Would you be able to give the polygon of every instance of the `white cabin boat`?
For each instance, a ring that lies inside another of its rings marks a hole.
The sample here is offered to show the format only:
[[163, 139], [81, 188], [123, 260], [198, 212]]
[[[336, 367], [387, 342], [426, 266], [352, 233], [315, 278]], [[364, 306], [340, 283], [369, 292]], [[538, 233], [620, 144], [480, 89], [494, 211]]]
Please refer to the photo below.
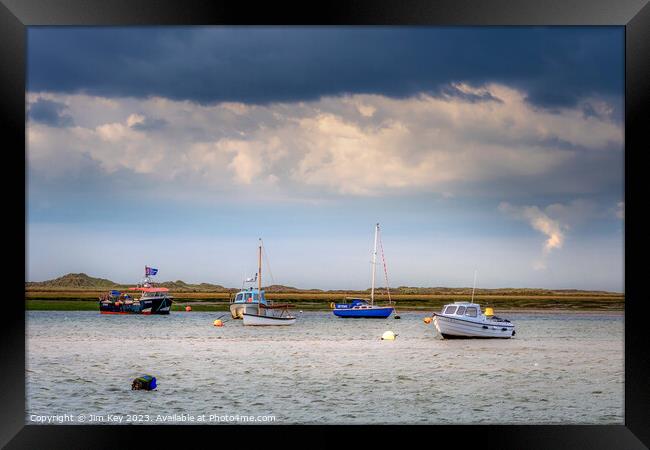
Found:
[[247, 290], [243, 290], [243, 289], [231, 298], [230, 309], [231, 317], [234, 319], [243, 319], [244, 313], [255, 314], [258, 309], [258, 303], [261, 302], [264, 306], [268, 304], [265, 297], [265, 292], [251, 287]]
[[433, 313], [433, 322], [437, 331], [443, 339], [464, 338], [510, 338], [515, 335], [515, 325], [508, 320], [497, 317], [493, 315], [492, 308], [487, 308], [484, 314], [479, 304], [463, 301], [445, 305], [440, 313]]
[[270, 304], [265, 301], [259, 301], [263, 299], [262, 282], [262, 242], [260, 238], [258, 260], [258, 271], [256, 275], [256, 280], [258, 284], [257, 292], [262, 294], [262, 297], [256, 302], [256, 308], [247, 308], [241, 314], [244, 326], [280, 326], [293, 325], [296, 321], [295, 316], [290, 315], [288, 310], [291, 305], [287, 304], [276, 305], [272, 303]]

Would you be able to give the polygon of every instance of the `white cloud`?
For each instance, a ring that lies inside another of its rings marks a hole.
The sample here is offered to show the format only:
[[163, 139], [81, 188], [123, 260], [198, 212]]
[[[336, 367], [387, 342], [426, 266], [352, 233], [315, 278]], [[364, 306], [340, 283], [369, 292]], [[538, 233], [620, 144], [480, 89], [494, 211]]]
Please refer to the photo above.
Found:
[[[375, 95], [360, 95], [323, 98], [313, 102], [277, 103], [263, 106], [232, 103], [204, 105], [161, 98], [140, 99], [99, 97], [45, 93], [28, 93], [28, 102], [43, 98], [66, 103], [76, 127], [57, 128], [28, 123], [29, 169], [44, 176], [68, 178], [75, 169], [84, 171], [79, 155], [91, 158], [107, 175], [121, 169], [152, 178], [153, 182], [185, 180], [198, 186], [255, 188], [270, 186], [287, 197], [310, 191], [317, 195], [385, 195], [393, 193], [429, 192], [449, 196], [467, 183], [487, 183], [550, 174], [579, 157], [577, 147], [591, 152], [622, 151], [622, 127], [600, 115], [585, 115], [581, 107], [552, 112], [533, 109], [525, 100], [525, 93], [500, 85], [473, 87], [464, 84], [453, 87], [463, 95], [499, 100], [474, 101], [452, 95], [436, 98], [428, 95], [399, 99]], [[600, 111], [607, 111], [607, 104], [595, 102]], [[158, 124], [154, 127], [137, 126], [144, 124]]]
[[616, 217], [623, 220], [625, 219], [625, 202], [622, 201], [617, 203]]
[[547, 268], [547, 262], [549, 254], [552, 250], [562, 248], [565, 240], [565, 232], [569, 226], [549, 216], [549, 211], [557, 210], [559, 206], [566, 208], [566, 206], [557, 204], [548, 206], [543, 212], [538, 206], [525, 206], [517, 207], [503, 201], [498, 207], [500, 211], [508, 214], [517, 219], [526, 221], [535, 230], [546, 236], [546, 239], [543, 245], [540, 258], [533, 263], [533, 267], [537, 270], [543, 270]]

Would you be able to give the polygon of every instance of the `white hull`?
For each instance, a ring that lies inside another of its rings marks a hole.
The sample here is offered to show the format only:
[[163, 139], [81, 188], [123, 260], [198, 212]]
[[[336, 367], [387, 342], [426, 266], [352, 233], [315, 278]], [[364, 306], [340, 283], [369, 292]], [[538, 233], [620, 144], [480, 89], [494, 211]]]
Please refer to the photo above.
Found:
[[243, 324], [251, 326], [281, 326], [292, 325], [296, 323], [296, 318], [287, 316], [282, 317], [274, 316], [259, 315], [255, 314], [243, 313]]
[[479, 320], [475, 321], [444, 316], [439, 314], [434, 314], [433, 321], [436, 329], [443, 338], [501, 338], [511, 338], [515, 332], [514, 327], [511, 323], [495, 322]]
[[257, 303], [232, 303], [230, 306], [231, 315], [233, 319], [243, 319], [244, 313], [251, 314], [256, 314], [258, 309]]

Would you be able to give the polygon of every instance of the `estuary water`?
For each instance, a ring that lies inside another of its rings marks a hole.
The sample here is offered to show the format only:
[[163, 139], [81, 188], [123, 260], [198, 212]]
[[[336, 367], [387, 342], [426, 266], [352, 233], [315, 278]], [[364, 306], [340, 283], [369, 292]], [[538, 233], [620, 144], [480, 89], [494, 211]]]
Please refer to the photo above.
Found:
[[[504, 340], [440, 340], [433, 325], [423, 323], [426, 312], [401, 312], [401, 319], [339, 319], [329, 312], [297, 312], [297, 324], [286, 327], [244, 327], [241, 321], [228, 320], [222, 328], [212, 326], [220, 312], [172, 312], [169, 316], [101, 315], [97, 312], [29, 311], [26, 318], [26, 422], [51, 424], [138, 423], [199, 423], [354, 424], [623, 424], [624, 403], [624, 314], [558, 312], [497, 314], [516, 323], [516, 337]], [[145, 373], [157, 377], [157, 391], [131, 391], [131, 380]], [[399, 335], [395, 341], [379, 340], [386, 329]]]

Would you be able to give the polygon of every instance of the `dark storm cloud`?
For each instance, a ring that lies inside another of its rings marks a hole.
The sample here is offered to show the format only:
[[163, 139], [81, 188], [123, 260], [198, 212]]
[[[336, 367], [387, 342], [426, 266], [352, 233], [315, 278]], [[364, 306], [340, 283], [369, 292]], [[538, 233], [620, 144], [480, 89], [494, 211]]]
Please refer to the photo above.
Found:
[[66, 113], [67, 106], [61, 103], [45, 99], [39, 99], [29, 105], [28, 114], [29, 119], [44, 124], [55, 127], [73, 126], [73, 120], [71, 116]]
[[500, 99], [494, 96], [488, 91], [478, 93], [470, 92], [465, 92], [457, 86], [453, 85], [449, 85], [444, 87], [440, 89], [440, 93], [444, 96], [448, 98], [458, 98], [463, 100], [467, 102], [474, 103], [488, 101], [494, 101], [499, 103], [503, 103]]
[[165, 128], [168, 124], [166, 120], [157, 118], [151, 118], [147, 117], [141, 122], [135, 123], [131, 128], [142, 131], [156, 131]]
[[156, 95], [174, 99], [210, 103], [217, 101], [237, 101], [253, 103], [310, 100], [326, 95], [350, 93], [371, 93], [402, 97], [424, 92], [440, 95], [454, 82], [477, 84], [500, 82], [526, 90], [530, 103], [547, 108], [572, 106], [586, 96], [621, 97], [623, 87], [623, 56], [624, 40], [622, 28], [603, 27], [525, 28], [494, 28], [362, 27], [356, 28], [325, 27], [303, 28], [267, 27], [218, 28], [214, 27], [186, 28], [39, 28], [28, 29], [28, 86], [30, 91], [85, 92], [93, 95], [146, 97]]

